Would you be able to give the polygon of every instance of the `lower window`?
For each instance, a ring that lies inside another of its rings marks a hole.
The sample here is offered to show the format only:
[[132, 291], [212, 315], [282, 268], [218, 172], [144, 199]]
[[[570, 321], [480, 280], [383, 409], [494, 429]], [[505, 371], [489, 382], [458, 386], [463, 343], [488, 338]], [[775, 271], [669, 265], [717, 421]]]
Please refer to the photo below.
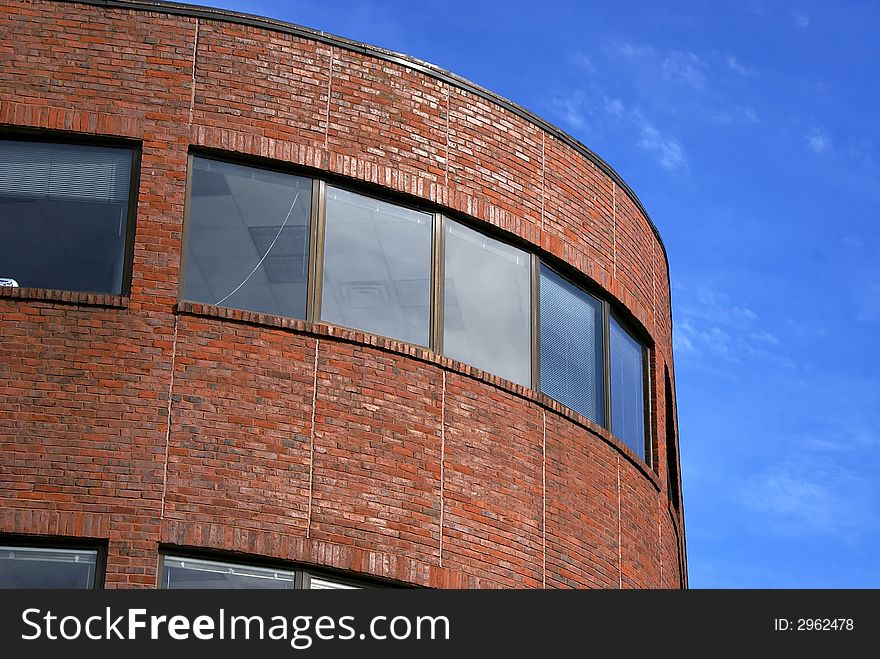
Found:
[[353, 589], [365, 586], [348, 579], [337, 579], [296, 569], [259, 566], [213, 560], [172, 555], [163, 555], [160, 588], [171, 589]]
[[7, 589], [27, 588], [32, 589], [89, 589], [97, 587], [98, 561], [98, 551], [94, 549], [74, 549], [47, 547], [19, 546], [0, 546], [0, 588]]

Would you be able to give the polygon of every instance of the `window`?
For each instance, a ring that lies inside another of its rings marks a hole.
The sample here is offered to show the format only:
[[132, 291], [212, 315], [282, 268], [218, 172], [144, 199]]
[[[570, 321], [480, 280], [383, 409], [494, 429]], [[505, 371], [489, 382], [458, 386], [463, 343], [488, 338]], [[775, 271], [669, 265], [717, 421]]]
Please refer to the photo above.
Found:
[[192, 158], [183, 297], [190, 301], [297, 318], [305, 318], [308, 287], [309, 243], [312, 181], [299, 176], [198, 157]]
[[542, 264], [540, 271], [540, 385], [541, 391], [600, 425], [605, 425], [602, 331], [602, 307], [599, 301]]
[[171, 556], [163, 556], [162, 587], [169, 589], [293, 589], [295, 585], [295, 572], [288, 570], [250, 566], [209, 560]]
[[611, 419], [611, 432], [620, 438], [643, 459], [645, 458], [645, 439], [644, 362], [643, 349], [641, 344], [624, 329], [612, 315], [610, 322]]
[[672, 394], [672, 387], [668, 369], [664, 366], [665, 402], [666, 440], [668, 496], [675, 510], [679, 510], [679, 485], [678, 466], [675, 425], [675, 412]]
[[339, 581], [311, 575], [307, 574], [305, 582], [308, 589], [356, 589], [359, 587]]
[[[192, 156], [183, 291], [186, 300], [339, 325], [425, 347], [527, 387], [538, 387], [544, 393], [610, 431], [646, 460], [645, 345], [616, 319], [608, 304], [539, 261], [537, 256], [443, 216], [280, 171]], [[266, 578], [250, 573], [236, 579]]]
[[321, 318], [326, 321], [425, 346], [429, 345], [430, 328], [432, 225], [434, 216], [329, 186], [326, 193], [326, 216], [324, 232], [323, 275]]
[[78, 549], [24, 546], [0, 546], [0, 588], [5, 589], [25, 588], [42, 589], [90, 589], [98, 586], [97, 579], [98, 551], [94, 549]]
[[11, 280], [7, 284], [23, 287], [100, 293], [120, 295], [126, 286], [127, 244], [130, 232], [132, 180], [134, 151], [127, 148], [0, 139], [0, 279]]
[[531, 386], [531, 261], [528, 253], [488, 237], [456, 222], [447, 220], [445, 231], [445, 275], [443, 320], [443, 352], [448, 356], [526, 386]]
[[355, 589], [365, 586], [353, 580], [323, 576], [299, 569], [256, 566], [201, 558], [195, 558], [173, 555], [162, 555], [162, 571], [160, 587], [167, 589]]

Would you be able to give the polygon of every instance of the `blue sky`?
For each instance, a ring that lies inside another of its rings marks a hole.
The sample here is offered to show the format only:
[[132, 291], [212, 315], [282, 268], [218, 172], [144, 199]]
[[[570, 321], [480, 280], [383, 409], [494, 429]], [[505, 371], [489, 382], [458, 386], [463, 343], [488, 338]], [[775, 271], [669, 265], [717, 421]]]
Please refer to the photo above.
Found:
[[691, 587], [880, 587], [877, 552], [880, 547], [880, 350], [875, 339], [880, 330], [880, 152], [880, 87], [876, 83], [880, 52], [875, 33], [880, 14], [877, 3], [781, 2], [579, 2], [341, 1], [255, 2], [226, 0], [208, 4], [286, 20], [405, 53], [449, 69], [518, 103], [578, 138], [609, 162], [636, 191], [663, 236], [671, 261], [677, 385], [690, 578]]

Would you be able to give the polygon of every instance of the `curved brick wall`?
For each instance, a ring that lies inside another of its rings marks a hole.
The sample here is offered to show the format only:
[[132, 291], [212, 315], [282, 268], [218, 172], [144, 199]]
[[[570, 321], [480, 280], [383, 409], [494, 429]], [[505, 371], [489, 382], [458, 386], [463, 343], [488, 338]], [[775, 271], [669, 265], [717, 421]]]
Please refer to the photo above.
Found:
[[[0, 126], [126, 137], [141, 143], [141, 164], [131, 291], [128, 298], [0, 288], [0, 532], [108, 539], [107, 587], [155, 586], [159, 544], [206, 548], [286, 559], [418, 584], [445, 587], [679, 587], [686, 584], [682, 519], [667, 495], [663, 369], [672, 371], [669, 281], [664, 249], [637, 200], [608, 167], [561, 133], [491, 94], [422, 63], [268, 21], [258, 25], [215, 10], [191, 11], [153, 3], [74, 3], [0, 0]], [[342, 328], [177, 301], [188, 148], [192, 145], [289, 162], [404, 193], [494, 225], [586, 274], [650, 336], [651, 468], [606, 430], [535, 392], [422, 349]]]

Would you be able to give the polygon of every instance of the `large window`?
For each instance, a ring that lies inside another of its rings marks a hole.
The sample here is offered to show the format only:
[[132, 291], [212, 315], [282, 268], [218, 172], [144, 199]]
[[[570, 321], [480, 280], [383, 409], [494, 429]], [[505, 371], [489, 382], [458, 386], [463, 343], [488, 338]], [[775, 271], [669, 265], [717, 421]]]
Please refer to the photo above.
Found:
[[0, 546], [0, 588], [5, 589], [27, 588], [40, 589], [91, 589], [98, 585], [97, 579], [98, 553], [97, 549], [69, 549], [49, 547], [17, 546]]
[[312, 183], [310, 179], [288, 174], [193, 156], [183, 296], [186, 300], [296, 318], [305, 318], [308, 287], [309, 243]]
[[126, 289], [127, 245], [130, 230], [130, 197], [132, 193], [133, 149], [125, 148], [0, 139], [0, 278], [20, 287], [118, 294]]
[[540, 385], [541, 391], [600, 425], [605, 423], [605, 408], [602, 327], [603, 327], [601, 302], [542, 264], [540, 275]]
[[160, 588], [169, 589], [352, 589], [364, 586], [351, 580], [327, 577], [313, 574], [309, 571], [289, 568], [265, 567], [207, 559], [170, 555], [163, 555]]
[[[390, 202], [327, 183], [269, 169], [192, 156], [183, 292], [184, 300], [340, 325], [422, 346], [527, 387], [534, 387], [618, 436], [644, 459], [646, 446], [645, 345], [611, 313], [611, 305], [538, 260], [537, 256], [433, 211]], [[283, 578], [231, 573], [229, 579], [284, 583]]]
[[445, 282], [443, 350], [446, 355], [526, 386], [531, 386], [531, 261], [528, 253], [482, 234], [458, 223], [447, 220], [445, 235]]
[[326, 321], [425, 346], [430, 344], [430, 319], [432, 231], [433, 215], [328, 186], [326, 196], [326, 216], [324, 232], [323, 277], [321, 317]]
[[643, 346], [612, 316], [610, 322], [611, 415], [611, 432], [629, 445], [641, 458], [645, 458], [645, 438], [644, 361]]

